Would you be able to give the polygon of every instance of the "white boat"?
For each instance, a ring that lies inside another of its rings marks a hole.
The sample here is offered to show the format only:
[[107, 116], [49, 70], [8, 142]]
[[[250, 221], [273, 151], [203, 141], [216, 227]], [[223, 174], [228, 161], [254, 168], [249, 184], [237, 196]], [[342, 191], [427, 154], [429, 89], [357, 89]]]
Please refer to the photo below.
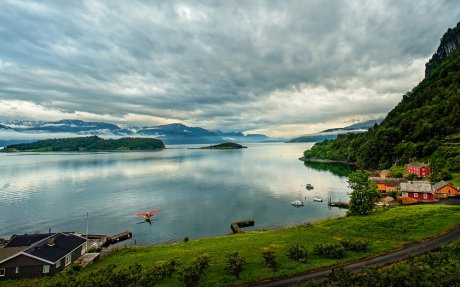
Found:
[[323, 201], [322, 198], [313, 198], [313, 201], [318, 202], [322, 202]]
[[299, 200], [296, 200], [291, 203], [291, 204], [296, 207], [304, 206], [303, 202]]

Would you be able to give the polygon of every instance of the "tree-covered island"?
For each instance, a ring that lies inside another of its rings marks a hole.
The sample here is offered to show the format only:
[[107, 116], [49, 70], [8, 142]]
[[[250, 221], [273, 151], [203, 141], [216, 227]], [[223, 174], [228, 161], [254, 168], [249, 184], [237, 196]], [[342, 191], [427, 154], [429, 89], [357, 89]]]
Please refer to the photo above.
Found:
[[241, 149], [246, 148], [248, 147], [239, 144], [230, 142], [226, 142], [221, 144], [213, 145], [202, 147], [199, 149], [225, 149], [223, 150], [232, 149]]
[[67, 138], [42, 140], [31, 143], [18, 144], [6, 146], [2, 151], [6, 152], [10, 151], [37, 152], [57, 152], [66, 151], [64, 152], [77, 151], [81, 152], [86, 151], [90, 152], [97, 151], [128, 151], [153, 150], [164, 149], [165, 147], [164, 143], [160, 140], [151, 138], [130, 138], [108, 139], [104, 139], [97, 136], [91, 136], [87, 137], [81, 137]]

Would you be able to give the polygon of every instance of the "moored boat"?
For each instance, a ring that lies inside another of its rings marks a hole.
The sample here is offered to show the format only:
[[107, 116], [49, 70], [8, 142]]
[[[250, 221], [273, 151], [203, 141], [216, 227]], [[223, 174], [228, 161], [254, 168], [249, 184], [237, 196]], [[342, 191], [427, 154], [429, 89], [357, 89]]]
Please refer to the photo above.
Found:
[[299, 200], [296, 200], [292, 202], [291, 205], [292, 205], [296, 207], [304, 206], [303, 202]]

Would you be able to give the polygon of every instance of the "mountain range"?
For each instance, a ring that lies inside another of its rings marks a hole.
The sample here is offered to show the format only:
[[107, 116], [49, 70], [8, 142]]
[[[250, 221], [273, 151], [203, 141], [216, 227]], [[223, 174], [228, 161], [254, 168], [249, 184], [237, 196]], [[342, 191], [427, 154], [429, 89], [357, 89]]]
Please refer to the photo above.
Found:
[[265, 135], [261, 134], [249, 134], [245, 135], [241, 132], [224, 132], [220, 130], [210, 130], [199, 127], [191, 127], [178, 123], [146, 127], [131, 127], [123, 128], [111, 123], [99, 122], [91, 122], [79, 120], [37, 121], [12, 120], [0, 122], [0, 131], [2, 135], [2, 140], [0, 140], [0, 146], [5, 146], [10, 144], [30, 142], [38, 139], [68, 137], [72, 136], [95, 135], [109, 137], [150, 137], [160, 139], [166, 144], [190, 144], [219, 143], [227, 141], [231, 141], [247, 143], [260, 142], [271, 139]]
[[375, 124], [378, 124], [384, 120], [382, 119], [376, 119], [374, 120], [370, 120], [353, 124], [342, 128], [337, 128], [327, 129], [320, 132], [290, 139], [287, 143], [308, 142], [320, 142], [326, 140], [336, 139], [340, 134], [353, 133], [359, 133], [367, 131], [370, 128], [374, 127]]

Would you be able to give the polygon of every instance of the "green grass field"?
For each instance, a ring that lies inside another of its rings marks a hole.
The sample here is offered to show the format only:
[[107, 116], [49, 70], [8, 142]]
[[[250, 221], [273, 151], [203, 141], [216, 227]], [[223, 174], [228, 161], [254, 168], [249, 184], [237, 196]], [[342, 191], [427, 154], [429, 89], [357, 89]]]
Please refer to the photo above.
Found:
[[[405, 244], [425, 239], [439, 234], [460, 223], [460, 206], [432, 205], [415, 205], [383, 209], [375, 212], [369, 216], [356, 216], [322, 220], [312, 224], [307, 224], [290, 228], [268, 231], [258, 231], [235, 235], [213, 238], [208, 238], [181, 243], [143, 247], [133, 247], [121, 249], [80, 272], [84, 273], [97, 271], [110, 264], [116, 264], [120, 269], [136, 263], [146, 266], [154, 265], [172, 258], [177, 259], [181, 266], [186, 265], [199, 255], [207, 254], [210, 259], [210, 267], [200, 281], [203, 286], [230, 286], [278, 277], [285, 277], [290, 275], [354, 260], [400, 247]], [[331, 259], [312, 254], [314, 245], [318, 243], [338, 243], [341, 238], [360, 239], [371, 240], [370, 248], [365, 252], [357, 252], [347, 251], [344, 259]], [[225, 255], [236, 251], [248, 261], [238, 281], [224, 270], [227, 260]], [[287, 258], [285, 254], [288, 247], [293, 244], [299, 244], [306, 247], [309, 254], [307, 263], [303, 264]], [[264, 248], [270, 248], [276, 251], [280, 267], [279, 272], [272, 272], [265, 266], [261, 253]], [[174, 274], [171, 279], [162, 280], [158, 286], [183, 286]], [[30, 286], [38, 284], [37, 280], [23, 280], [19, 281], [9, 281], [13, 285]]]

